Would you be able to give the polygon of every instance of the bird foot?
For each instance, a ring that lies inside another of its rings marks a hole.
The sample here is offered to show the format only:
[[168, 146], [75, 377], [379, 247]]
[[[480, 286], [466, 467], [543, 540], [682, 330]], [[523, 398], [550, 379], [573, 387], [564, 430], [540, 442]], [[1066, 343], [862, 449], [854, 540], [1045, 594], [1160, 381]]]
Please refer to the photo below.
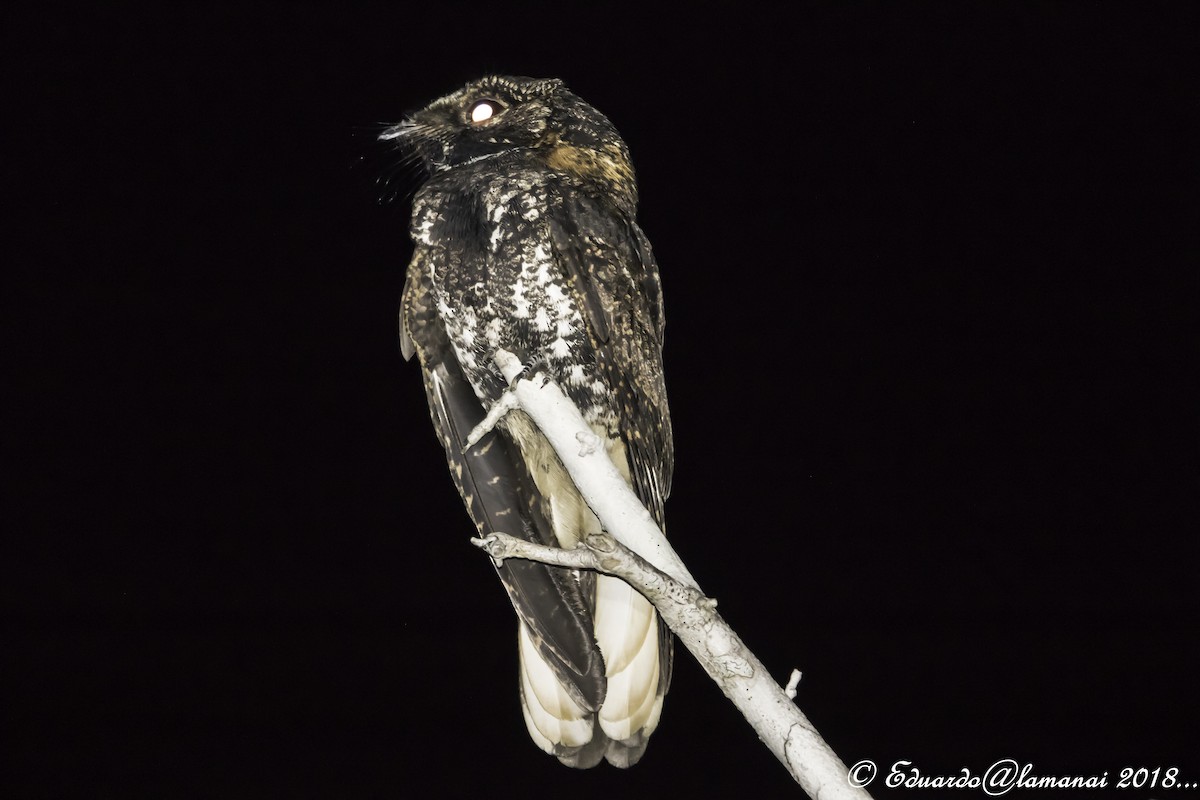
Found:
[[521, 364], [521, 368], [512, 378], [509, 382], [509, 391], [512, 391], [519, 380], [529, 380], [535, 375], [539, 365], [539, 360], [535, 358]]

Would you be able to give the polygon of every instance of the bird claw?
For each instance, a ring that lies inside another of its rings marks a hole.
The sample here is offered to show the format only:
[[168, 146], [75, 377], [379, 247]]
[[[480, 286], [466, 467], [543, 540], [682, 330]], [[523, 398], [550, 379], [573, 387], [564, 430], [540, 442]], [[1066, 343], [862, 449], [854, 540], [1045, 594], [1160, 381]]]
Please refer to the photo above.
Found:
[[509, 391], [512, 391], [520, 380], [528, 380], [535, 375], [535, 371], [538, 367], [538, 363], [536, 359], [531, 359], [530, 361], [523, 363], [520, 369], [509, 382]]

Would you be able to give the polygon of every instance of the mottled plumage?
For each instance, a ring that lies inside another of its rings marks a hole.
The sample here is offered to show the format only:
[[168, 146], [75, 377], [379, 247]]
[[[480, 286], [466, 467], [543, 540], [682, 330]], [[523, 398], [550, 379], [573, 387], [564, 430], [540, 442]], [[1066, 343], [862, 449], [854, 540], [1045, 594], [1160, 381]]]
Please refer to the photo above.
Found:
[[[547, 443], [523, 412], [510, 412], [494, 432], [464, 451], [465, 438], [507, 387], [492, 359], [497, 347], [516, 353], [530, 369], [544, 371], [560, 384], [606, 443], [611, 457], [661, 526], [673, 463], [671, 430], [661, 366], [663, 319], [659, 274], [649, 243], [635, 222], [637, 190], [626, 146], [608, 120], [557, 81], [489, 76], [433, 103], [382, 134], [417, 154], [430, 174], [414, 199], [411, 233], [415, 243], [401, 307], [401, 341], [405, 356], [419, 355], [434, 424], [469, 513], [482, 535], [495, 530], [566, 548], [599, 526]], [[529, 732], [538, 745], [571, 766], [590, 767], [603, 758], [621, 767], [636, 763], [658, 721], [671, 667], [671, 637], [647, 602], [617, 579], [510, 559], [497, 569], [517, 613], [522, 707]]]

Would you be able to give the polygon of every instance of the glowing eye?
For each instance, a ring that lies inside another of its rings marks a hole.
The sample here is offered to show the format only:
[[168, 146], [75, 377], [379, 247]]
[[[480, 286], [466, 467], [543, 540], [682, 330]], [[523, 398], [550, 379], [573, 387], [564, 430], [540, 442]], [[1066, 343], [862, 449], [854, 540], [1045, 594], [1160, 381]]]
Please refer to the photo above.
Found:
[[480, 100], [471, 108], [470, 117], [472, 123], [481, 123], [491, 118], [498, 113], [503, 110], [503, 106], [495, 100]]

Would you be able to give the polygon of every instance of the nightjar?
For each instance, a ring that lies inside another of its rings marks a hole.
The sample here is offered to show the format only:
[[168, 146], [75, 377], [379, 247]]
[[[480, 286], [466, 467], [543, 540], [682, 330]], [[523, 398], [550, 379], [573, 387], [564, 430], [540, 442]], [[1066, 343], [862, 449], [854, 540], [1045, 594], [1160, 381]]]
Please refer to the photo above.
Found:
[[[555, 79], [488, 76], [436, 101], [381, 134], [421, 161], [428, 176], [415, 195], [411, 223], [414, 253], [408, 269], [401, 307], [401, 345], [405, 357], [419, 356], [430, 412], [459, 491], [481, 536], [496, 531], [567, 548], [600, 527], [553, 451], [525, 413], [512, 411], [480, 442], [464, 450], [466, 438], [508, 386], [492, 360], [498, 347], [514, 353], [531, 369], [550, 375], [573, 400], [661, 528], [673, 470], [672, 434], [662, 371], [663, 312], [659, 273], [649, 242], [636, 223], [637, 189], [627, 147], [610, 121]], [[525, 723], [536, 745], [573, 767], [592, 767], [603, 758], [622, 768], [637, 762], [659, 720], [671, 672], [672, 640], [650, 604], [621, 580], [510, 558], [496, 569], [518, 616], [519, 687]]]

